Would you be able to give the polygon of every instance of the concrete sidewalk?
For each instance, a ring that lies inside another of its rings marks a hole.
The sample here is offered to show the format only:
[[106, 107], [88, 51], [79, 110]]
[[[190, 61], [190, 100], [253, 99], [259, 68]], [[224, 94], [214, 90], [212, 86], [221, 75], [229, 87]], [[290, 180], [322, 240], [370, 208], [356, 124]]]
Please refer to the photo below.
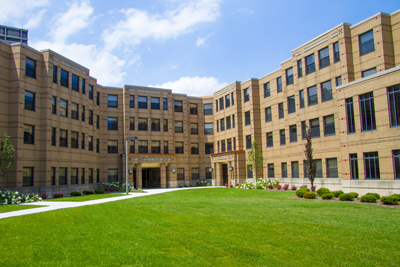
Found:
[[48, 201], [28, 203], [24, 203], [19, 205], [33, 205], [37, 206], [39, 205], [44, 207], [30, 209], [10, 212], [0, 213], [0, 219], [26, 215], [33, 214], [55, 210], [70, 208], [92, 205], [99, 204], [121, 200], [139, 197], [154, 195], [169, 192], [180, 190], [194, 189], [213, 188], [219, 188], [218, 187], [207, 187], [195, 187], [156, 189], [144, 190], [148, 193], [129, 193], [128, 195], [124, 196], [107, 198], [95, 200], [80, 202], [54, 202]]

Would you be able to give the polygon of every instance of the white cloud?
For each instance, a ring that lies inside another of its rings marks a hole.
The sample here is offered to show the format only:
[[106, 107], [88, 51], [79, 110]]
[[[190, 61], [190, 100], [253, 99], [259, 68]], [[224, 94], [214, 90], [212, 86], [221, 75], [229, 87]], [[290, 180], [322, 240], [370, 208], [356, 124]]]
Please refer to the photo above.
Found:
[[122, 45], [136, 45], [140, 43], [143, 38], [152, 38], [162, 40], [172, 38], [176, 38], [180, 35], [192, 31], [194, 26], [200, 23], [205, 22], [214, 21], [220, 16], [219, 7], [220, 0], [199, 0], [186, 3], [182, 3], [177, 8], [166, 11], [164, 14], [150, 14], [146, 11], [139, 10], [132, 8], [119, 11], [126, 17], [112, 27], [108, 28], [103, 31], [102, 37], [106, 44], [107, 49], [111, 50]]
[[42, 20], [43, 16], [46, 12], [48, 10], [44, 9], [32, 15], [31, 16], [27, 23], [23, 26], [23, 28], [28, 29], [37, 28]]
[[166, 82], [161, 84], [153, 85], [149, 85], [149, 87], [163, 88], [168, 89], [172, 89], [176, 93], [181, 93], [194, 96], [208, 95], [212, 95], [215, 91], [219, 90], [228, 85], [228, 83], [224, 82], [220, 83], [217, 78], [211, 77], [201, 77], [195, 76], [197, 77], [181, 77], [179, 80]]
[[176, 65], [172, 65], [171, 64], [170, 69], [175, 69], [179, 67]]
[[9, 0], [1, 0], [0, 3], [1, 8], [0, 9], [0, 24], [3, 24], [16, 27], [23, 27], [24, 23], [27, 17], [31, 17], [35, 16], [37, 8], [43, 7], [49, 5], [49, 0], [34, 0], [36, 1], [28, 0], [11, 1]]
[[213, 33], [209, 34], [203, 38], [202, 37], [198, 37], [197, 41], [196, 42], [196, 46], [199, 47], [204, 45], [206, 40], [207, 39], [213, 35]]

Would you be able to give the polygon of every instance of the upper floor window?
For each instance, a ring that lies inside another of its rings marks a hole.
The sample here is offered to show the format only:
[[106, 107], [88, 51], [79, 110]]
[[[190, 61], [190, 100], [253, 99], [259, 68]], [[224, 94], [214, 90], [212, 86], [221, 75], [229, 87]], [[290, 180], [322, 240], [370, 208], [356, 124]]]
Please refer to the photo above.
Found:
[[336, 41], [333, 45], [334, 57], [334, 61], [335, 63], [339, 61], [340, 61], [339, 43], [337, 42]]
[[27, 110], [35, 111], [35, 93], [27, 91], [25, 91], [25, 99], [24, 108]]
[[162, 153], [161, 152], [160, 145], [160, 141], [151, 141], [151, 153], [156, 154]]
[[248, 112], [245, 112], [245, 124], [246, 126], [251, 124], [251, 122], [250, 111], [246, 111]]
[[332, 89], [331, 80], [321, 83], [321, 90], [322, 98], [322, 102], [328, 101], [333, 99], [332, 93]]
[[205, 123], [204, 126], [205, 126], [204, 133], [206, 135], [212, 135], [213, 133], [213, 123]]
[[316, 119], [312, 119], [308, 122], [310, 122], [310, 129], [312, 133], [312, 138], [319, 137], [320, 137], [320, 131], [319, 122], [319, 118], [314, 118]]
[[26, 58], [25, 75], [32, 78], [36, 78], [36, 61], [33, 60], [29, 58]]
[[250, 98], [249, 93], [249, 88], [247, 88], [243, 90], [244, 98], [244, 102], [248, 102]]
[[152, 117], [151, 122], [151, 131], [160, 131], [160, 119], [153, 119]]
[[85, 94], [85, 79], [82, 78], [81, 81], [82, 90], [82, 94]]
[[175, 153], [178, 154], [184, 154], [184, 144], [185, 143], [176, 141], [175, 144]]
[[359, 39], [360, 55], [361, 56], [370, 52], [375, 51], [374, 42], [373, 30], [371, 30], [363, 34], [359, 35]]
[[79, 80], [78, 76], [77, 76], [73, 74], [72, 75], [72, 90], [80, 92], [79, 91]]
[[62, 69], [61, 70], [61, 80], [60, 84], [65, 87], [68, 87], [68, 72]]
[[60, 116], [67, 117], [68, 117], [68, 101], [61, 99], [60, 100]]
[[89, 99], [93, 99], [93, 86], [91, 85], [89, 85], [89, 97], [88, 95]]
[[213, 110], [212, 103], [208, 103], [210, 104], [204, 104], [204, 115], [211, 115], [213, 114]]
[[53, 96], [52, 99], [52, 114], [56, 114], [56, 104], [57, 98]]
[[324, 135], [327, 136], [331, 135], [335, 135], [335, 128], [334, 115], [324, 116]]
[[272, 112], [271, 107], [267, 107], [266, 109], [265, 107], [265, 122], [269, 122], [272, 121]]
[[132, 108], [136, 107], [135, 106], [135, 99], [133, 95], [130, 95], [130, 102], [128, 103], [130, 103], [129, 107]]
[[221, 131], [225, 131], [225, 119], [223, 118], [221, 119], [220, 120], [220, 125]]
[[220, 106], [220, 110], [223, 110], [224, 108], [224, 99], [222, 96], [219, 100]]
[[269, 97], [270, 95], [270, 82], [266, 82], [268, 83], [264, 83], [264, 98]]
[[190, 103], [190, 114], [195, 115], [199, 114], [198, 113], [198, 109], [197, 107], [198, 105], [194, 103]]
[[205, 154], [213, 154], [214, 152], [214, 143], [205, 143]]
[[232, 107], [235, 103], [234, 102], [234, 94], [232, 91], [231, 96], [231, 101]]
[[129, 122], [129, 126], [130, 130], [135, 130], [135, 118], [134, 117], [130, 117]]
[[215, 101], [216, 108], [216, 112], [218, 112], [218, 100]]
[[96, 99], [96, 104], [99, 105], [100, 105], [100, 94], [101, 93], [97, 92]]
[[144, 152], [144, 154], [148, 153], [148, 141], [146, 140], [142, 140], [144, 141], [138, 141], [138, 152], [143, 154]]
[[361, 127], [362, 131], [365, 131], [376, 130], [375, 114], [374, 107], [374, 102], [373, 93], [371, 92], [359, 96], [360, 107]]
[[53, 83], [57, 83], [57, 67], [55, 66], [53, 66], [53, 75], [52, 80], [53, 78]]
[[159, 111], [160, 107], [160, 98], [152, 97], [151, 98], [151, 109], [158, 109]]
[[146, 118], [138, 118], [138, 130], [145, 131], [149, 130], [148, 129], [148, 119]]
[[309, 74], [315, 72], [315, 61], [314, 54], [312, 54], [306, 57], [306, 74]]
[[251, 149], [251, 135], [247, 135], [246, 138], [246, 149]]
[[329, 47], [327, 47], [318, 51], [319, 57], [319, 68], [321, 69], [330, 65], [329, 51]]
[[147, 109], [147, 97], [145, 96], [138, 96], [138, 108], [145, 109]]
[[286, 142], [285, 129], [281, 129], [280, 132], [280, 145], [286, 145]]
[[199, 144], [197, 143], [191, 143], [191, 154], [199, 154]]
[[289, 115], [290, 113], [294, 113], [296, 111], [295, 100], [295, 96], [294, 95], [287, 98], [288, 111]]
[[182, 101], [175, 100], [174, 103], [174, 111], [177, 112], [183, 112], [183, 105]]
[[282, 77], [278, 77], [277, 80], [277, 90], [278, 94], [280, 92], [282, 92]]
[[298, 78], [303, 77], [302, 62], [302, 60], [301, 59], [297, 61], [298, 74]]
[[108, 130], [118, 130], [118, 118], [116, 117], [108, 117]]
[[77, 119], [77, 120], [79, 119], [78, 114], [79, 113], [78, 108], [79, 108], [78, 104], [72, 102], [71, 105], [71, 118], [73, 119]]
[[279, 119], [282, 118], [284, 118], [284, 109], [283, 102], [278, 104], [279, 115]]
[[118, 106], [118, 95], [108, 95], [108, 107], [110, 107], [117, 108]]
[[316, 85], [309, 88], [308, 89], [308, 106], [312, 106], [313, 105], [318, 104], [318, 103], [317, 86]]
[[168, 119], [163, 119], [163, 130], [164, 132], [168, 132]]
[[267, 141], [267, 147], [273, 147], [273, 134], [272, 132], [268, 132], [266, 135]]
[[345, 100], [346, 104], [346, 112], [347, 126], [348, 134], [355, 133], [356, 131], [355, 126], [354, 115], [353, 98], [351, 97], [352, 98], [348, 98]]
[[175, 133], [183, 133], [183, 122], [181, 121], [175, 121]]
[[198, 134], [198, 124], [196, 123], [190, 123], [190, 133], [193, 134]]
[[225, 97], [225, 106], [226, 108], [230, 107], [230, 94], [227, 94]]
[[295, 123], [294, 125], [290, 125], [289, 128], [290, 140], [291, 144], [293, 142], [297, 142], [297, 126]]
[[392, 127], [400, 126], [400, 85], [396, 85], [394, 86], [388, 87], [387, 91], [389, 100], [389, 106], [390, 122]]
[[376, 66], [375, 68], [367, 69], [369, 70], [362, 71], [362, 78], [372, 75], [377, 73]]
[[24, 144], [34, 144], [34, 126], [30, 125], [24, 124]]
[[300, 90], [299, 92], [300, 108], [301, 109], [305, 107], [304, 94], [304, 90]]
[[288, 69], [286, 69], [286, 81], [287, 85], [293, 84], [294, 82], [293, 73], [293, 69], [292, 67]]
[[231, 117], [229, 116], [227, 117], [226, 118], [226, 128], [227, 130], [231, 129]]
[[118, 153], [118, 141], [116, 140], [108, 140], [108, 153]]
[[167, 98], [163, 98], [163, 110], [168, 110], [168, 99]]
[[342, 80], [341, 76], [339, 76], [335, 78], [336, 82], [336, 87], [343, 85], [342, 84]]

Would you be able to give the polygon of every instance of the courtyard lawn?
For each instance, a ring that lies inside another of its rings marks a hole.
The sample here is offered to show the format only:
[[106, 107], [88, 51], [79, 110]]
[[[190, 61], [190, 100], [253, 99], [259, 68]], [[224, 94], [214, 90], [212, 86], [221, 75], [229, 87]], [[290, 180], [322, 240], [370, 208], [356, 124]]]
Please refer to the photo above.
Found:
[[24, 205], [0, 205], [0, 213], [4, 213], [7, 212], [23, 210], [28, 209], [42, 207], [44, 206]]
[[79, 196], [71, 197], [67, 197], [52, 199], [48, 199], [44, 201], [52, 201], [73, 202], [80, 202], [94, 200], [107, 198], [123, 196], [126, 196], [126, 194], [116, 194], [110, 193], [112, 194], [95, 194]]
[[2, 245], [0, 261], [0, 266], [206, 266], [400, 266], [400, 209], [350, 203], [324, 201], [320, 200], [290, 199], [294, 192], [285, 192], [220, 188], [208, 189], [184, 190], [157, 195], [135, 198], [102, 204], [54, 211], [0, 220], [0, 241]]

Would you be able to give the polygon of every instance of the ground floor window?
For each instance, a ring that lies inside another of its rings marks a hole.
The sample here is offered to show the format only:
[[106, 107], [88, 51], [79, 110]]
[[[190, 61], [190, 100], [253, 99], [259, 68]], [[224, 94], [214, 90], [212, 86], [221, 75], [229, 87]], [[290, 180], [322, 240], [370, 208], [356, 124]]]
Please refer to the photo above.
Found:
[[357, 154], [350, 154], [350, 173], [351, 179], [359, 179], [358, 162]]
[[274, 170], [274, 164], [272, 163], [273, 164], [268, 164], [268, 178], [273, 178], [275, 177]]
[[247, 165], [247, 178], [253, 178], [253, 166], [251, 165]]
[[292, 174], [292, 178], [299, 178], [299, 162], [297, 161], [293, 161], [295, 162], [291, 162]]
[[205, 170], [206, 175], [206, 179], [212, 179], [212, 171], [211, 167], [206, 167]]
[[116, 169], [109, 169], [108, 172], [108, 182], [118, 182], [118, 170]]
[[177, 171], [177, 180], [183, 180], [185, 179], [184, 168], [178, 168]]
[[67, 168], [59, 168], [59, 185], [67, 185]]
[[191, 169], [192, 175], [192, 179], [199, 179], [199, 168], [193, 168]]
[[367, 152], [369, 153], [364, 153], [365, 177], [365, 179], [380, 179], [379, 161], [378, 152]]
[[394, 152], [393, 150], [393, 155], [394, 169], [395, 179], [400, 179], [400, 150], [395, 150]]
[[24, 187], [29, 186], [33, 186], [33, 168], [29, 167], [24, 167], [23, 170], [23, 185]]
[[71, 184], [78, 184], [78, 169], [76, 168], [71, 168]]
[[330, 159], [326, 159], [327, 177], [328, 178], [338, 178], [338, 173], [337, 158], [332, 158]]

